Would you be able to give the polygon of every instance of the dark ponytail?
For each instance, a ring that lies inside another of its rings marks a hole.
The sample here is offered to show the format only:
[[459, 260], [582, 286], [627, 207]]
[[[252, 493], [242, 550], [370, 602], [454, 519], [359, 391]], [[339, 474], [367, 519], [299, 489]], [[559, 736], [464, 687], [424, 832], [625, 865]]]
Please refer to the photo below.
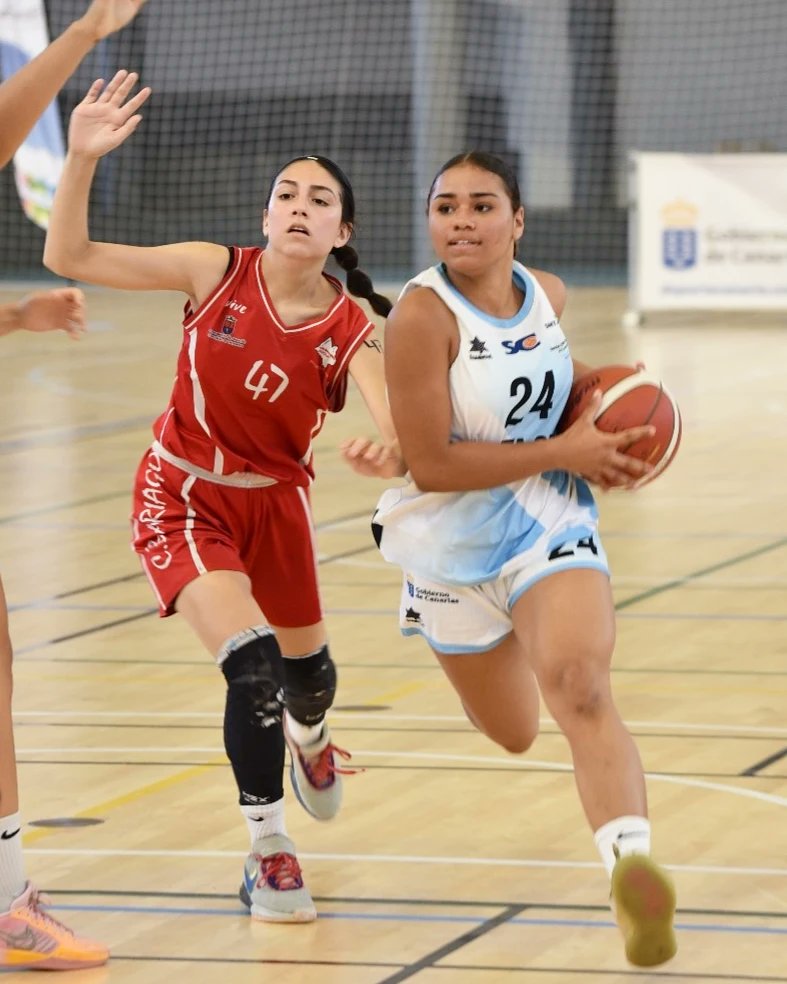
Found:
[[347, 274], [346, 279], [347, 289], [355, 296], [367, 300], [373, 311], [383, 317], [387, 317], [393, 306], [389, 298], [375, 292], [372, 281], [368, 275], [358, 268], [358, 255], [354, 248], [348, 245], [336, 247], [330, 251], [337, 263]]

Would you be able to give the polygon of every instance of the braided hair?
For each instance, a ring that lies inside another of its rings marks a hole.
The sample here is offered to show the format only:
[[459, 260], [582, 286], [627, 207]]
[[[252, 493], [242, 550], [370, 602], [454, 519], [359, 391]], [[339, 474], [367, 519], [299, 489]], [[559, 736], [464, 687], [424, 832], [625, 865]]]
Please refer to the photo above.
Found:
[[[346, 275], [346, 283], [348, 291], [355, 296], [367, 300], [373, 311], [383, 317], [387, 317], [393, 307], [389, 298], [375, 292], [371, 278], [358, 267], [358, 254], [351, 246], [345, 245], [331, 249], [331, 254]], [[281, 173], [292, 164], [302, 160], [313, 160], [325, 169], [339, 183], [342, 208], [342, 222], [348, 225], [354, 232], [355, 214], [355, 199], [353, 190], [348, 178], [339, 166], [331, 160], [320, 155], [302, 155], [292, 159], [282, 166], [273, 178], [265, 202], [270, 201], [276, 181]]]

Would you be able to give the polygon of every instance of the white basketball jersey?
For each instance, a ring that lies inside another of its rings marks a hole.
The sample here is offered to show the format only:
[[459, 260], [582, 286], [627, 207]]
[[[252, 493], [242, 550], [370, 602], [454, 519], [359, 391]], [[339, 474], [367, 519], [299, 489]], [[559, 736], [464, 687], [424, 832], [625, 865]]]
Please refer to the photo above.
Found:
[[[403, 293], [417, 285], [432, 288], [455, 315], [459, 334], [459, 352], [448, 373], [452, 408], [452, 440], [516, 443], [552, 437], [568, 397], [574, 374], [566, 338], [544, 290], [523, 265], [515, 261], [512, 277], [525, 296], [519, 311], [511, 319], [498, 319], [474, 307], [451, 283], [442, 264], [422, 272], [405, 286]], [[383, 527], [381, 550], [385, 559], [435, 581], [457, 584], [479, 584], [506, 573], [514, 558], [530, 547], [545, 531], [596, 528], [597, 513], [592, 494], [584, 481], [563, 471], [546, 473], [493, 489], [456, 493], [423, 493], [413, 484], [385, 491], [379, 502], [374, 521]]]

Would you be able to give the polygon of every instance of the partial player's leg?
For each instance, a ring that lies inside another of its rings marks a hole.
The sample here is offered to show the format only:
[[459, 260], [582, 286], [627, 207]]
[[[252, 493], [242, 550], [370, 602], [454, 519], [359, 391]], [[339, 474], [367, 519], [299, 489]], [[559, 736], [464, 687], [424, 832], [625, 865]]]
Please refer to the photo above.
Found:
[[506, 609], [506, 585], [502, 582], [476, 587], [460, 587], [443, 584], [407, 573], [403, 580], [400, 604], [400, 626], [404, 635], [419, 634], [428, 642], [461, 700], [468, 717], [477, 728], [498, 744], [516, 754], [529, 748], [538, 733], [539, 698], [534, 673], [512, 632], [510, 616]]
[[94, 967], [105, 963], [109, 955], [106, 946], [76, 936], [66, 927], [43, 911], [43, 900], [34, 886], [26, 881], [23, 860], [21, 826], [12, 722], [12, 651], [4, 591], [0, 580], [0, 969], [65, 969]]
[[674, 893], [669, 876], [649, 859], [650, 835], [644, 778], [638, 751], [613, 702], [610, 679], [610, 664], [615, 638], [615, 617], [608, 577], [599, 570], [566, 569], [540, 579], [516, 600], [512, 612], [515, 633], [537, 676], [545, 702], [570, 744], [578, 791], [603, 860], [612, 879], [613, 900], [626, 940], [626, 953], [631, 962], [644, 967], [665, 962], [676, 950], [671, 924], [674, 910]]
[[512, 633], [496, 646], [486, 652], [444, 653], [432, 648], [445, 673], [461, 700], [468, 717], [478, 730], [509, 752], [520, 753], [527, 751], [537, 737], [539, 725], [539, 696], [533, 672], [523, 655], [521, 648]]
[[283, 704], [281, 657], [277, 641], [251, 591], [250, 578], [236, 570], [215, 570], [195, 578], [181, 590], [174, 604], [215, 658], [227, 682], [224, 727], [225, 748], [239, 788], [240, 807], [250, 831], [251, 850], [245, 866], [240, 895], [253, 917], [268, 921], [306, 922], [316, 918], [315, 908], [303, 881], [294, 846], [286, 833], [282, 779], [284, 765]]
[[320, 600], [313, 522], [306, 490], [299, 488], [277, 489], [258, 496], [258, 526], [265, 529], [264, 541], [258, 537], [256, 549], [245, 554], [256, 597], [275, 630], [282, 654], [282, 673], [285, 709], [284, 734], [291, 756], [290, 776], [294, 792], [302, 805], [317, 820], [330, 820], [338, 813], [342, 799], [342, 774], [353, 771], [337, 766], [337, 757], [350, 758], [349, 754], [333, 744], [325, 717], [334, 700], [337, 683], [336, 668], [329, 649]]

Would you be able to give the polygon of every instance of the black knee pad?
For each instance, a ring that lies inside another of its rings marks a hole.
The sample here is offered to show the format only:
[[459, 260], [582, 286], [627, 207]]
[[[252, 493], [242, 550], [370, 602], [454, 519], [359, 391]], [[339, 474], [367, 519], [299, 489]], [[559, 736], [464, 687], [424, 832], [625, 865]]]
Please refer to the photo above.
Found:
[[281, 666], [282, 658], [274, 633], [250, 629], [239, 638], [231, 642], [221, 663], [221, 668], [228, 685], [227, 703], [233, 705], [233, 710], [249, 724], [265, 728], [280, 724], [283, 710], [283, 700]]
[[283, 694], [281, 686], [281, 656], [275, 636], [264, 628], [248, 630], [229, 642], [218, 658], [228, 685], [224, 721], [224, 745], [238, 785], [241, 805], [275, 803], [283, 797], [282, 777], [284, 762], [284, 739], [281, 721], [283, 710]]
[[295, 658], [283, 657], [284, 700], [288, 713], [298, 722], [305, 725], [315, 725], [321, 721], [332, 704], [335, 695], [337, 682], [336, 669], [326, 644], [318, 651], [305, 657]]

